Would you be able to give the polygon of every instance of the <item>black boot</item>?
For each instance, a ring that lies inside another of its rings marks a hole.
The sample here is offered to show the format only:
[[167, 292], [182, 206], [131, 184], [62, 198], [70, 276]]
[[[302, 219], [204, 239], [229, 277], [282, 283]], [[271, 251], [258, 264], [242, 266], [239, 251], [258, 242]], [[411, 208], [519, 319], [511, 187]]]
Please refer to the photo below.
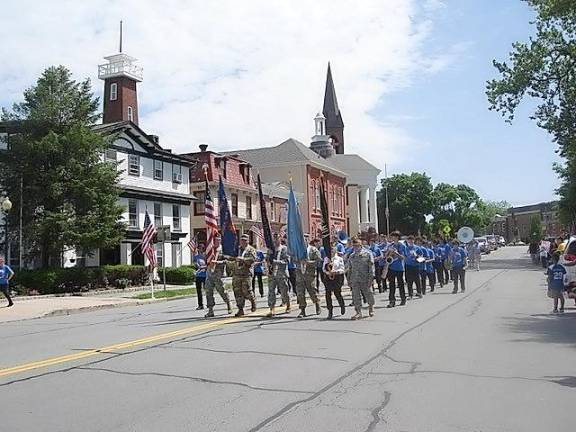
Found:
[[341, 314], [342, 316], [345, 315], [346, 309], [344, 301], [340, 301], [342, 302], [339, 302], [340, 310], [341, 310]]
[[333, 315], [331, 307], [328, 311], [328, 314], [327, 319], [330, 320], [333, 318]]
[[300, 309], [301, 311], [299, 315], [298, 314], [298, 318], [302, 318], [306, 317], [306, 309], [305, 307], [301, 307]]

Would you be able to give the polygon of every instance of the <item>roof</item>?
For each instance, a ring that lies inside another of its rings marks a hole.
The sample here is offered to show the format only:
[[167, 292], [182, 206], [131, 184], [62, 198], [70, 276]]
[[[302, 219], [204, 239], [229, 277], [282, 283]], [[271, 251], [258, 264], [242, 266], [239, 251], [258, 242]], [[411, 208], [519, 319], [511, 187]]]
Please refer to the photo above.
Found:
[[556, 200], [552, 202], [547, 202], [536, 204], [524, 206], [517, 207], [513, 207], [508, 209], [508, 214], [514, 214], [525, 213], [545, 211], [554, 211], [557, 204]]
[[334, 154], [330, 159], [335, 165], [339, 166], [342, 170], [347, 171], [358, 170], [367, 171], [374, 171], [377, 176], [381, 171], [380, 169], [376, 167], [360, 156], [356, 154]]
[[326, 118], [326, 127], [344, 127], [343, 121], [340, 110], [338, 106], [335, 89], [332, 76], [330, 64], [328, 62], [327, 77], [326, 82], [324, 102], [323, 109], [323, 113]]
[[345, 177], [347, 173], [329, 159], [324, 159], [316, 153], [300, 142], [290, 137], [289, 139], [274, 147], [230, 151], [220, 153], [226, 155], [236, 155], [240, 158], [249, 162], [256, 168], [272, 167], [298, 163], [311, 163], [323, 169], [332, 171]]

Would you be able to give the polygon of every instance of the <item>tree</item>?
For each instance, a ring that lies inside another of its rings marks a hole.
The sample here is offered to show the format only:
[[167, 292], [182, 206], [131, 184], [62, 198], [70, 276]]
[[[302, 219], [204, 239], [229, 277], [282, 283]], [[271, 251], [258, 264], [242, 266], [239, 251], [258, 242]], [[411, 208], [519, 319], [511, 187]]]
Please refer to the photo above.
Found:
[[14, 105], [11, 111], [3, 109], [2, 118], [16, 133], [10, 137], [10, 150], [0, 155], [0, 184], [2, 189], [7, 191], [15, 205], [9, 220], [14, 227], [18, 222], [21, 180], [23, 201], [22, 205], [25, 250], [30, 256], [39, 256], [43, 267], [59, 264], [64, 248], [76, 248], [83, 254], [98, 248], [111, 247], [118, 244], [123, 235], [125, 226], [121, 221], [123, 208], [119, 205], [117, 183], [119, 174], [115, 165], [102, 161], [101, 155], [110, 144], [103, 136], [93, 131], [91, 127], [97, 118], [98, 99], [92, 95], [89, 79], [79, 83], [72, 79], [70, 71], [63, 66], [46, 68], [35, 85], [24, 92], [24, 101]]
[[[432, 195], [433, 189], [430, 179], [425, 173], [412, 173], [395, 175], [387, 179], [382, 179], [382, 189], [378, 192], [377, 197], [378, 211], [380, 215], [385, 215], [386, 202], [385, 199], [385, 191], [387, 186], [390, 214], [390, 228], [394, 230], [398, 230], [406, 234], [416, 233], [423, 230], [426, 224], [426, 216], [431, 213], [433, 205]], [[384, 217], [379, 217], [379, 225], [380, 232], [386, 232], [386, 221]]]
[[434, 218], [434, 231], [438, 231], [448, 224], [454, 231], [464, 226], [469, 226], [477, 232], [481, 230], [487, 223], [484, 211], [484, 205], [480, 198], [473, 188], [463, 184], [455, 186], [444, 183], [439, 183], [434, 189], [433, 197], [434, 203], [432, 214]]
[[530, 241], [533, 242], [537, 242], [541, 240], [542, 238], [542, 233], [543, 229], [541, 220], [540, 216], [536, 215], [535, 215], [531, 217], [530, 222]]
[[538, 103], [532, 118], [538, 125], [549, 133], [558, 147], [558, 152], [565, 162], [554, 167], [561, 180], [561, 186], [557, 191], [560, 197], [560, 213], [563, 220], [573, 225], [576, 219], [576, 141], [576, 4], [573, 0], [524, 0], [537, 11], [536, 23], [536, 36], [527, 43], [514, 42], [509, 63], [494, 61], [494, 65], [502, 77], [487, 82], [487, 96], [491, 109], [501, 112], [508, 122], [512, 121], [517, 108], [525, 98], [532, 98]]

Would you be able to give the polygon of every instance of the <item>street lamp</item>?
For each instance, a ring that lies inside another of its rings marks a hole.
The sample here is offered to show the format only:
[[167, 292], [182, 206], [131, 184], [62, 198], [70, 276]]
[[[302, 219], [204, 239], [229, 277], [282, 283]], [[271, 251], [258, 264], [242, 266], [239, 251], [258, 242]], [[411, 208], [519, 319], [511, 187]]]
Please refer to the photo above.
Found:
[[12, 203], [8, 197], [7, 196], [2, 200], [1, 207], [4, 214], [5, 230], [5, 247], [4, 251], [5, 259], [8, 260], [8, 213], [12, 208]]

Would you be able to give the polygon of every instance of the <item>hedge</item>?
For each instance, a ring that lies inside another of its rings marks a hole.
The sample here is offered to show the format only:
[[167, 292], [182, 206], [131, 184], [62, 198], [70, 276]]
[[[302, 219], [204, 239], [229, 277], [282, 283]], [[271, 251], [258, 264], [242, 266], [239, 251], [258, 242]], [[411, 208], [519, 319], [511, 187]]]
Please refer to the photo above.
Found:
[[[195, 270], [193, 266], [183, 266], [176, 268], [166, 268], [166, 281], [168, 284], [181, 285], [188, 285], [193, 283], [195, 279]], [[163, 269], [158, 269], [158, 275], [162, 280], [163, 274]]]

